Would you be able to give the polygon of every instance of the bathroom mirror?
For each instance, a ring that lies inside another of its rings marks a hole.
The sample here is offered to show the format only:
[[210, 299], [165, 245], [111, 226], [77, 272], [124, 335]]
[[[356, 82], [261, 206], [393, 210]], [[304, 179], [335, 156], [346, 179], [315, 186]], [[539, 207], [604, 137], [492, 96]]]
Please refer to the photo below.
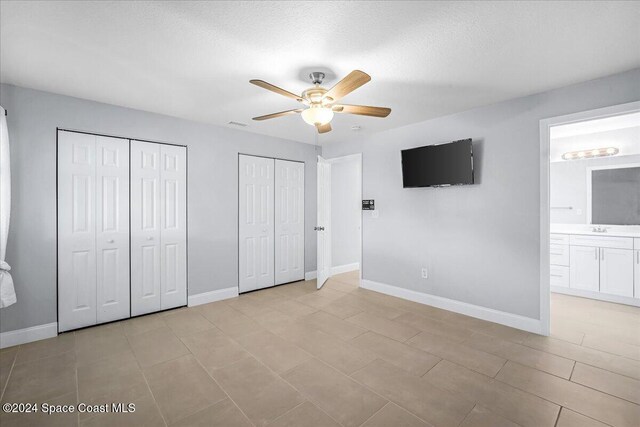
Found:
[[613, 165], [588, 168], [587, 179], [587, 205], [588, 223], [602, 225], [640, 225], [640, 164], [628, 164], [626, 165]]

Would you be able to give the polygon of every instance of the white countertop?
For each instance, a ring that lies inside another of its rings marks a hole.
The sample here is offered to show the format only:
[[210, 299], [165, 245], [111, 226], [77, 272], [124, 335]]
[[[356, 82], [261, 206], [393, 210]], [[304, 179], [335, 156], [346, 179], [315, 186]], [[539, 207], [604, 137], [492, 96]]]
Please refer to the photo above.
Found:
[[596, 232], [592, 231], [593, 225], [579, 224], [550, 224], [550, 232], [560, 234], [570, 234], [587, 235], [600, 236], [623, 237], [640, 238], [640, 226], [620, 226], [608, 225], [600, 226], [606, 228], [606, 232]]

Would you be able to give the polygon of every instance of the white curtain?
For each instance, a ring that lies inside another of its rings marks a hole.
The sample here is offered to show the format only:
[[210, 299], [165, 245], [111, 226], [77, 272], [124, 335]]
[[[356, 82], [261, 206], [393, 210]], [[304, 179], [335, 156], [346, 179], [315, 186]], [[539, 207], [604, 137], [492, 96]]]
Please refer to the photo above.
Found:
[[10, 159], [9, 139], [5, 111], [4, 107], [0, 107], [0, 308], [10, 306], [16, 302], [16, 296], [12, 278], [9, 272], [10, 267], [5, 260], [10, 218], [11, 198]]

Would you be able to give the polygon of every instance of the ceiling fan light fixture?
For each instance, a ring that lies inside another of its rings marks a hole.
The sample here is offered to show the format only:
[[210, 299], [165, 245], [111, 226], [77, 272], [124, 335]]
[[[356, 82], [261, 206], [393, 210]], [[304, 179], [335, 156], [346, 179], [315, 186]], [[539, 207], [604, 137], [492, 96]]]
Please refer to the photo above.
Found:
[[320, 106], [312, 106], [301, 113], [303, 120], [308, 124], [314, 126], [320, 125], [324, 125], [330, 122], [334, 115], [333, 111], [329, 108], [327, 108]]

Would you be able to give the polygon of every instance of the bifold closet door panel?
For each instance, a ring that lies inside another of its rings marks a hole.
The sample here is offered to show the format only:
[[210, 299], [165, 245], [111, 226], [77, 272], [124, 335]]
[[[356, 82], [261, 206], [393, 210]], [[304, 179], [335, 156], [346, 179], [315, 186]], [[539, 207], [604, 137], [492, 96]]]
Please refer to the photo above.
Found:
[[160, 145], [146, 142], [131, 140], [130, 146], [131, 206], [131, 231], [130, 235], [131, 243], [131, 313], [134, 316], [161, 310], [161, 255], [160, 190], [161, 186], [160, 177]]
[[130, 281], [129, 248], [129, 140], [96, 136], [96, 234], [97, 296], [97, 324], [130, 317]]
[[161, 173], [160, 183], [161, 193], [160, 197], [161, 215], [160, 221], [161, 227], [161, 309], [166, 309], [187, 305], [187, 248], [186, 187], [186, 147], [160, 145]]
[[58, 327], [61, 332], [95, 324], [97, 320], [96, 297], [96, 193], [95, 189], [96, 177], [96, 137], [92, 135], [60, 131], [58, 135], [58, 315]]
[[275, 285], [304, 279], [304, 163], [275, 159]]
[[274, 286], [274, 198], [274, 159], [243, 155], [239, 155], [239, 259], [239, 291], [244, 292]]

